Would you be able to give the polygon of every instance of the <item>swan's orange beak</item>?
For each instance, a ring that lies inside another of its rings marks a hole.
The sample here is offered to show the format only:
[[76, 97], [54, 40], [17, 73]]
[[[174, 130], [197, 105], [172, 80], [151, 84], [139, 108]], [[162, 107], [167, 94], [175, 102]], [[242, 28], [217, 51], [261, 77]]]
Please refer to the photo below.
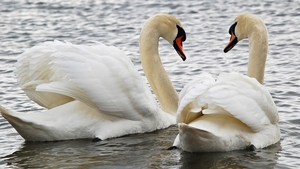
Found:
[[230, 50], [238, 43], [238, 39], [237, 38], [234, 34], [235, 33], [231, 33], [231, 37], [229, 42], [225, 48], [224, 49], [225, 54], [226, 53]]
[[174, 49], [176, 50], [178, 54], [182, 59], [184, 62], [186, 59], [186, 57], [183, 51], [183, 47], [182, 43], [184, 40], [183, 41], [183, 36], [180, 36], [178, 37], [174, 40], [173, 45]]

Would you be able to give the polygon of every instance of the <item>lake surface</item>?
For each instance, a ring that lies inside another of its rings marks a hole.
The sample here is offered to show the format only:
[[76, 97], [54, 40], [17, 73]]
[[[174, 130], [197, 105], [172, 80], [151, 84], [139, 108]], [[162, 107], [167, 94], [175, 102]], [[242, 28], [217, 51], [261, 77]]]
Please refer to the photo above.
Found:
[[177, 150], [167, 151], [167, 147], [171, 146], [177, 133], [176, 126], [150, 133], [127, 136], [94, 143], [90, 140], [80, 140], [44, 143], [26, 143], [4, 118], [0, 115], [0, 168], [130, 168], [255, 168], [300, 168], [300, 34], [300, 1], [281, 1], [269, 0], [264, 2], [260, 0], [247, 1], [229, 0], [191, 1], [157, 0], [159, 1], [117, 0], [98, 1], [72, 0], [67, 1], [59, 0], [46, 1], [30, 0], [1, 0], [0, 5], [0, 37], [1, 41], [0, 56], [0, 104], [12, 110], [26, 113], [32, 111], [43, 111], [43, 109], [28, 99], [18, 86], [14, 72], [14, 64], [18, 55], [26, 49], [45, 41], [57, 39], [69, 41], [76, 44], [88, 44], [94, 41], [99, 41], [109, 45], [113, 45], [125, 51], [142, 74], [138, 49], [138, 37], [142, 26], [146, 19], [157, 13], [170, 13], [180, 19], [187, 33], [187, 39], [184, 45], [187, 61], [182, 62], [180, 58], [168, 43], [161, 40], [160, 47], [160, 53], [165, 67], [178, 93], [186, 83], [195, 78], [202, 72], [209, 72], [216, 77], [221, 72], [236, 71], [245, 74], [248, 57], [248, 41], [242, 41], [231, 51], [225, 55], [222, 51], [229, 39], [228, 30], [236, 16], [242, 13], [249, 12], [259, 15], [265, 22], [269, 31], [269, 50], [265, 78], [265, 84], [272, 95], [278, 108], [280, 117], [281, 139], [279, 143], [265, 149], [253, 151], [237, 151], [222, 153], [188, 153]]

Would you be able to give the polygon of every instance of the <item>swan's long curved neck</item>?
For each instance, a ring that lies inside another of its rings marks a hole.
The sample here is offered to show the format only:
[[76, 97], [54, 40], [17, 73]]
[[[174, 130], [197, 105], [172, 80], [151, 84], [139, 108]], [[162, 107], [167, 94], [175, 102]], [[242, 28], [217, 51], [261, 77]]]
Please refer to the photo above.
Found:
[[139, 41], [140, 49], [140, 53], [142, 66], [149, 83], [151, 86], [161, 105], [162, 110], [171, 114], [175, 114], [177, 110], [178, 104], [178, 95], [165, 70], [163, 66], [159, 55], [158, 46], [160, 36], [157, 30], [154, 25], [147, 24], [143, 29], [140, 36], [140, 43]]
[[264, 77], [265, 67], [268, 49], [268, 34], [266, 29], [262, 29], [254, 32], [249, 37], [249, 56], [248, 71], [247, 73], [249, 77], [253, 77], [257, 79], [257, 81], [261, 83], [262, 85], [264, 82]]

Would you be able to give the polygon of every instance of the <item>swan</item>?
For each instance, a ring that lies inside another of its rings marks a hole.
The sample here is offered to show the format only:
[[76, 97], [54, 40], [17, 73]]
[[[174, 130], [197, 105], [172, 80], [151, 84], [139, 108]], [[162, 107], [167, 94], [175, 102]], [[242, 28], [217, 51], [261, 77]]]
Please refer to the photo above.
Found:
[[249, 40], [249, 59], [247, 76], [236, 73], [221, 73], [216, 80], [209, 74], [205, 73], [201, 74], [199, 78], [188, 83], [182, 90], [179, 95], [179, 104], [177, 112], [177, 120], [179, 133], [175, 139], [173, 145], [170, 149], [177, 148], [190, 152], [219, 152], [237, 150], [263, 148], [278, 142], [280, 138], [280, 132], [278, 124], [279, 119], [277, 108], [270, 94], [263, 85], [264, 81], [264, 72], [268, 48], [267, 29], [264, 23], [258, 16], [251, 14], [240, 14], [234, 21], [235, 23], [230, 27], [229, 32], [231, 35], [230, 41], [224, 50], [225, 53], [232, 49], [239, 41], [248, 38]]
[[141, 31], [139, 40], [141, 63], [146, 76], [161, 106], [160, 107], [148, 86], [131, 61], [122, 51], [112, 46], [107, 46], [101, 43], [90, 46], [72, 44], [68, 42], [54, 41], [45, 42], [29, 49], [20, 55], [16, 64], [16, 71], [17, 81], [28, 97], [41, 106], [48, 108], [43, 112], [36, 112], [24, 113], [11, 111], [1, 106], [0, 110], [2, 115], [26, 141], [52, 141], [89, 138], [100, 140], [131, 134], [148, 132], [169, 127], [171, 125], [176, 123], [176, 112], [178, 104], [178, 96], [161, 62], [158, 50], [159, 37], [166, 39], [175, 49], [183, 60], [187, 59], [183, 50], [182, 43], [187, 37], [180, 21], [170, 14], [158, 14], [149, 18], [145, 23]]

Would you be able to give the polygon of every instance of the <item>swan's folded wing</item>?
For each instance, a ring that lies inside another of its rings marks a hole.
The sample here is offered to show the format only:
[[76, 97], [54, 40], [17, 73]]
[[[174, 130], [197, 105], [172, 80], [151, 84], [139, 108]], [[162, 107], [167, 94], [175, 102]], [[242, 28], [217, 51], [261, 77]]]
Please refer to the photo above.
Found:
[[[58, 52], [53, 55], [55, 57], [54, 64], [62, 69], [67, 74], [71, 81], [75, 83], [80, 90], [76, 90], [72, 97], [76, 99], [84, 102], [90, 105], [89, 102], [92, 101], [102, 113], [104, 113], [113, 118], [114, 116], [123, 118], [134, 119], [140, 118], [140, 115], [145, 116], [149, 115], [152, 106], [155, 107], [155, 101], [150, 92], [146, 84], [127, 56], [120, 50], [114, 47], [113, 47], [100, 44], [95, 46], [73, 46], [72, 50]], [[77, 95], [76, 92], [82, 90], [87, 95]]]
[[256, 132], [260, 131], [265, 125], [274, 124], [278, 122], [278, 114], [276, 106], [273, 101], [271, 96], [264, 86], [259, 83], [256, 79], [246, 76], [235, 73], [222, 73], [218, 78], [217, 82], [214, 86], [209, 89], [208, 94], [211, 101], [216, 105], [222, 108], [244, 123]]

